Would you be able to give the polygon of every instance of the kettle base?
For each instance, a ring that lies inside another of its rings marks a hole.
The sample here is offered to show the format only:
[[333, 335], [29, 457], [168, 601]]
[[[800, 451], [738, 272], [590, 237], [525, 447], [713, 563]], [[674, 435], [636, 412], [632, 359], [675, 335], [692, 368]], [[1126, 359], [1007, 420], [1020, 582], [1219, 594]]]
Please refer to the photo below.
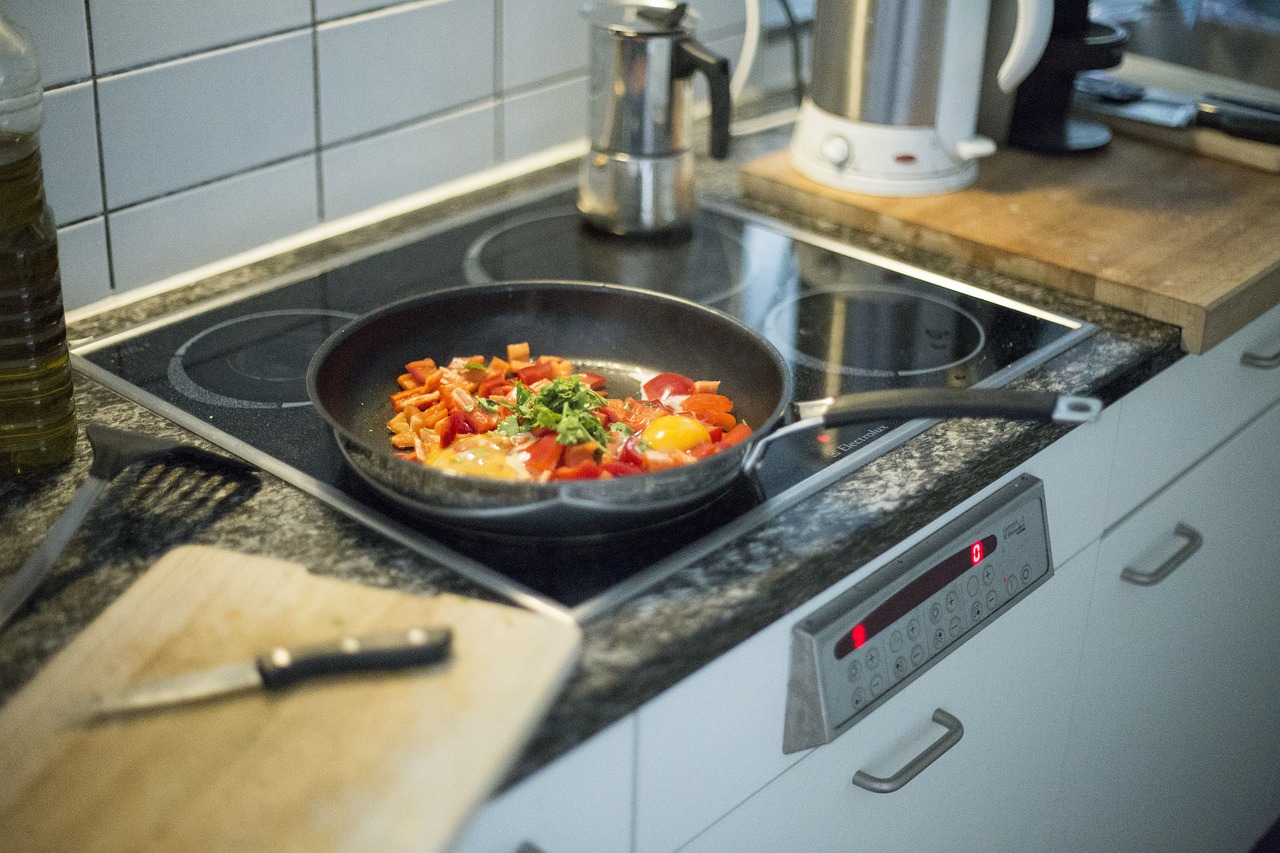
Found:
[[[846, 191], [883, 196], [914, 196], [945, 193], [964, 188], [977, 180], [978, 167], [975, 159], [958, 157], [946, 151], [934, 127], [895, 126], [866, 123], [831, 115], [806, 100], [796, 121], [790, 147], [791, 160], [795, 168], [811, 180]], [[994, 144], [979, 136], [957, 144], [977, 157], [994, 151]]]

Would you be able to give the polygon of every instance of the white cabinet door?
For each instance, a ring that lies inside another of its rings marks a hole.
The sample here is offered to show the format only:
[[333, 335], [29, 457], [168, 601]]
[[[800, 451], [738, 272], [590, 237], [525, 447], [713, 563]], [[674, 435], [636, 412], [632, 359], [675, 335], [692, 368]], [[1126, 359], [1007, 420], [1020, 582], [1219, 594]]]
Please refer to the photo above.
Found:
[[620, 720], [488, 803], [454, 846], [453, 853], [513, 853], [531, 851], [550, 853], [624, 853], [631, 849], [633, 773], [635, 719], [633, 715]]
[[[1274, 787], [1280, 735], [1280, 654], [1277, 650], [1277, 608], [1280, 604], [1280, 407], [1273, 408], [1103, 537], [1081, 671], [1081, 690], [1072, 730], [1064, 829], [1074, 852], [1246, 851], [1274, 817]], [[1153, 585], [1138, 585], [1121, 579], [1127, 567], [1138, 581], [1153, 581], [1152, 571], [1177, 566]]]
[[[917, 853], [928, 850], [983, 853], [1031, 853], [1064, 849], [1050, 835], [1064, 753], [1069, 714], [1096, 548], [1091, 546], [1057, 570], [1049, 580], [885, 704], [834, 741], [815, 750], [683, 848], [696, 851], [867, 851]], [[876, 794], [852, 784], [857, 771], [888, 778], [946, 736], [949, 730], [934, 719], [937, 708], [954, 716], [964, 728], [960, 739], [898, 791]]]

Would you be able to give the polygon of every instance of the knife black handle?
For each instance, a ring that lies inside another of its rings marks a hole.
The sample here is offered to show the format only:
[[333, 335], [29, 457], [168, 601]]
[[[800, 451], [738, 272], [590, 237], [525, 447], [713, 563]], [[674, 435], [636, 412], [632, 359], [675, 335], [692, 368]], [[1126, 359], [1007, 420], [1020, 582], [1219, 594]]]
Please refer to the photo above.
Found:
[[435, 663], [446, 658], [450, 652], [452, 636], [450, 628], [415, 628], [360, 637], [348, 637], [333, 643], [299, 649], [277, 648], [255, 659], [265, 689], [277, 690], [309, 678], [336, 674], [398, 669]]
[[1198, 112], [1196, 122], [1198, 126], [1215, 129], [1235, 137], [1273, 144], [1280, 144], [1280, 115], [1225, 102], [1206, 101], [1198, 105]]

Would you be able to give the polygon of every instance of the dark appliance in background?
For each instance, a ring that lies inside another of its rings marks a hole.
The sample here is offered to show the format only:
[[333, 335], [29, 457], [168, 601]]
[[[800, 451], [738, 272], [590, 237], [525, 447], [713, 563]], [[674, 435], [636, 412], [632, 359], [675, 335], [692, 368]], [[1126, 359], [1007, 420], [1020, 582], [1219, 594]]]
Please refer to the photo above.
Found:
[[972, 286], [857, 250], [744, 211], [721, 207], [699, 209], [688, 233], [639, 238], [610, 235], [582, 222], [573, 188], [557, 187], [399, 237], [360, 257], [337, 260], [329, 270], [263, 284], [73, 349], [76, 369], [416, 551], [507, 595], [534, 596], [589, 614], [646, 587], [927, 428], [935, 421], [866, 424], [787, 437], [772, 444], [756, 474], [694, 511], [633, 532], [550, 539], [472, 533], [404, 516], [350, 470], [328, 425], [310, 404], [305, 377], [312, 357], [326, 338], [353, 318], [408, 296], [492, 281], [547, 279], [614, 282], [674, 294], [727, 313], [769, 339], [788, 361], [796, 400], [893, 387], [999, 387], [1087, 337], [1095, 327], [979, 290]]
[[1018, 88], [1014, 98], [1006, 142], [1011, 146], [1041, 153], [1062, 154], [1093, 150], [1104, 146], [1111, 141], [1111, 131], [1105, 125], [1070, 115], [1076, 75], [1080, 72], [1114, 67], [1120, 64], [1129, 35], [1121, 28], [1089, 19], [1089, 0], [1056, 0], [1053, 25], [1048, 44], [1038, 64]]

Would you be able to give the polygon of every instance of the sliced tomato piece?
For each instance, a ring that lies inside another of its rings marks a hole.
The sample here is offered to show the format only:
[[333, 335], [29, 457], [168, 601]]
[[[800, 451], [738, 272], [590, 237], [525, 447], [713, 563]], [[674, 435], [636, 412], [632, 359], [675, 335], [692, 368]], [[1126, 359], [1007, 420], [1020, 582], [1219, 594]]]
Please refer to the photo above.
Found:
[[612, 461], [604, 463], [602, 466], [603, 470], [615, 476], [630, 476], [645, 473], [644, 469], [638, 464], [631, 464], [620, 461]]
[[528, 366], [516, 371], [518, 379], [527, 386], [541, 380], [554, 378], [555, 374], [555, 365], [551, 362], [540, 362]]
[[406, 372], [416, 379], [419, 385], [423, 384], [427, 381], [427, 377], [436, 370], [437, 366], [433, 359], [428, 358], [410, 362], [405, 365]]
[[713, 411], [727, 413], [733, 408], [733, 403], [728, 397], [715, 393], [690, 393], [681, 404], [681, 408], [687, 412]]
[[727, 432], [723, 437], [719, 443], [721, 447], [729, 447], [737, 444], [749, 437], [752, 431], [745, 423], [740, 423]]
[[643, 453], [639, 450], [639, 445], [641, 441], [638, 434], [633, 434], [625, 439], [618, 453], [618, 460], [623, 463], [633, 465], [639, 467], [643, 465], [644, 459]]
[[490, 431], [497, 425], [497, 421], [494, 416], [478, 406], [468, 410], [463, 410], [463, 414], [472, 428], [472, 432], [477, 433], [482, 433]]
[[709, 429], [718, 429], [725, 431], [731, 430], [737, 423], [736, 418], [732, 415], [725, 412], [706, 410], [692, 413], [695, 418], [708, 426]]
[[529, 456], [525, 463], [529, 471], [536, 474], [552, 471], [559, 466], [564, 446], [558, 444], [554, 432], [541, 437], [524, 451]]
[[505, 374], [493, 374], [482, 379], [477, 388], [475, 396], [480, 397], [503, 396], [514, 386], [512, 382], [506, 378]]
[[598, 479], [604, 469], [593, 461], [585, 461], [572, 467], [561, 466], [552, 472], [552, 479], [561, 480]]
[[476, 429], [462, 410], [454, 410], [448, 417], [444, 428], [440, 435], [441, 447], [447, 447], [455, 440], [458, 435], [475, 434]]
[[644, 397], [649, 400], [659, 400], [667, 396], [677, 396], [688, 395], [694, 392], [695, 384], [693, 380], [681, 374], [670, 372], [664, 372], [656, 375], [642, 386]]
[[722, 447], [713, 442], [705, 442], [688, 449], [687, 453], [697, 459], [702, 459], [719, 451]]
[[607, 380], [603, 375], [588, 371], [580, 374], [584, 383], [593, 390], [597, 390], [605, 385]]

